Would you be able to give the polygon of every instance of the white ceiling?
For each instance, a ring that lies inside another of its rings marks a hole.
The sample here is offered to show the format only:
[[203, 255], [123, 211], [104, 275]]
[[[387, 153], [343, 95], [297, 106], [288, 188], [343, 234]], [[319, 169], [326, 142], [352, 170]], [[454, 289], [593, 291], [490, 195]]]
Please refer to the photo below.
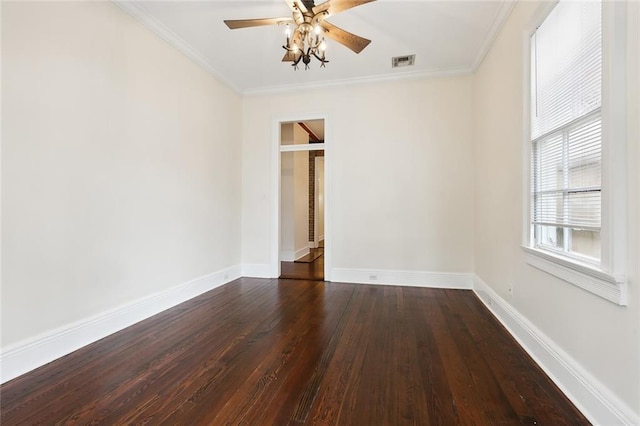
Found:
[[[290, 10], [284, 0], [223, 1], [217, 0], [193, 1], [180, 0], [160, 1], [136, 1], [114, 0], [117, 4], [167, 41], [241, 93], [265, 93], [310, 86], [411, 77], [469, 73], [474, 71], [481, 61], [514, 4], [512, 0], [439, 1], [425, 0], [378, 0], [343, 12], [329, 18], [329, 22], [355, 34], [373, 40], [359, 55], [334, 41], [328, 39], [327, 58], [330, 62], [323, 69], [315, 59], [310, 70], [294, 70], [290, 63], [280, 62], [285, 52], [283, 27], [267, 26], [231, 30], [223, 23], [223, 19], [247, 19], [291, 16]], [[416, 54], [415, 66], [391, 69], [391, 57]]]

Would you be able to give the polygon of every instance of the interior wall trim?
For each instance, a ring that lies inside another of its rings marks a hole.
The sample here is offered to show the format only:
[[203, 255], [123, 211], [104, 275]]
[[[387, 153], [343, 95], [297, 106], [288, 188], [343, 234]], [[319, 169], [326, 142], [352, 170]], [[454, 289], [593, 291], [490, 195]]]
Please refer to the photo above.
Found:
[[310, 249], [307, 244], [307, 246], [304, 247], [298, 250], [294, 253], [294, 261], [299, 259], [309, 254], [310, 253]]
[[479, 277], [474, 275], [473, 289], [479, 298], [490, 311], [504, 326], [516, 340], [561, 390], [586, 417], [591, 423], [599, 425], [640, 425], [640, 416], [616, 396], [532, 323], [508, 302], [500, 296]]
[[198, 51], [193, 48], [185, 41], [162, 23], [153, 17], [140, 5], [135, 2], [124, 0], [110, 0], [117, 6], [152, 32], [182, 53], [191, 60], [206, 70], [236, 92], [241, 94], [241, 90], [232, 83], [230, 78], [224, 75], [218, 70]]
[[[233, 84], [228, 76], [224, 75], [217, 69], [198, 51], [162, 23], [149, 14], [143, 7], [134, 2], [123, 0], [110, 0], [122, 10], [172, 46], [220, 80], [239, 94], [247, 96], [259, 96], [291, 93], [298, 92], [302, 90], [321, 89], [357, 84], [364, 84], [411, 79], [436, 78], [463, 75], [471, 75], [475, 69], [468, 67], [444, 69], [438, 69], [415, 72], [405, 72], [358, 78], [334, 80], [325, 82], [311, 83], [291, 84], [268, 87], [259, 87], [242, 89]], [[497, 31], [501, 27], [494, 24], [490, 31]], [[494, 39], [494, 33], [487, 33], [487, 39]], [[479, 56], [480, 59], [487, 53], [483, 51]], [[513, 0], [502, 0], [507, 3]], [[501, 13], [498, 17], [504, 16]], [[489, 45], [484, 48], [488, 49]]]
[[295, 251], [289, 250], [280, 250], [280, 261], [292, 262], [296, 261], [310, 253], [310, 245], [313, 243], [308, 243], [306, 246]]
[[348, 283], [409, 286], [436, 288], [459, 289], [473, 289], [473, 275], [470, 273], [455, 273], [439, 272], [417, 271], [394, 270], [360, 269], [332, 268], [332, 281]]
[[279, 260], [282, 261], [288, 262], [292, 262], [296, 260], [296, 254], [294, 251], [290, 250], [281, 250], [279, 256]]
[[199, 295], [241, 277], [242, 266], [234, 266], [192, 280], [91, 317], [63, 326], [51, 331], [4, 348], [0, 354], [0, 383], [4, 383], [10, 380], [114, 333]]
[[490, 50], [504, 25], [514, 8], [517, 2], [516, 0], [503, 0], [493, 19], [492, 24], [482, 42], [482, 46], [475, 59], [471, 68], [472, 73], [475, 73], [482, 62]]
[[[334, 282], [382, 285], [394, 285], [439, 288], [472, 289], [489, 310], [496, 317], [523, 348], [576, 406], [593, 424], [609, 424], [632, 425], [640, 424], [640, 416], [617, 397], [498, 294], [476, 275], [469, 273], [457, 273], [333, 268]], [[215, 272], [100, 314], [54, 330], [3, 349], [0, 355], [0, 384], [8, 381], [107, 336], [199, 295], [243, 276], [270, 277], [270, 264], [243, 264]]]
[[242, 264], [242, 276], [250, 278], [275, 278], [272, 273], [272, 268], [271, 264]]

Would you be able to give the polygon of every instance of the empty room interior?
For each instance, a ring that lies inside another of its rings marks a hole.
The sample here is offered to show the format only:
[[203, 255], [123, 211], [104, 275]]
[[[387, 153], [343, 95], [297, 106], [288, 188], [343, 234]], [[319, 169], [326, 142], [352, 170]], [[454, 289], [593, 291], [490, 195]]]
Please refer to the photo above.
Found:
[[2, 424], [253, 424], [257, 425], [536, 424], [640, 425], [640, 1], [392, 1], [388, 0], [148, 1], [1, 1], [1, 276], [0, 407]]

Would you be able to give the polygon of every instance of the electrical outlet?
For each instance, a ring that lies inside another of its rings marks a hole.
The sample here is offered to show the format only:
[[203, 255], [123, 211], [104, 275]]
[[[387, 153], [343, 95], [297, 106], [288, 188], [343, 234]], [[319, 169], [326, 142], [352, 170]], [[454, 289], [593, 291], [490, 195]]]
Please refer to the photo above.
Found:
[[228, 274], [224, 274], [224, 280], [227, 280], [228, 278]]
[[490, 297], [488, 297], [488, 305], [491, 306], [493, 305], [493, 299]]
[[378, 279], [377, 275], [369, 275], [369, 280], [374, 281]]

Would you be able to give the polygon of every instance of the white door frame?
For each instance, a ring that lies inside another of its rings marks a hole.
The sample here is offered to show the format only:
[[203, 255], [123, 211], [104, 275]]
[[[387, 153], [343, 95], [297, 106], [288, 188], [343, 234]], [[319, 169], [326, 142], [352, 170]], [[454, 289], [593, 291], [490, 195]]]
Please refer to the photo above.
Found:
[[[280, 267], [280, 220], [281, 152], [300, 151], [306, 151], [324, 146], [325, 167], [324, 184], [325, 191], [324, 206], [325, 210], [324, 215], [325, 246], [324, 251], [324, 281], [331, 281], [331, 267], [332, 257], [331, 244], [332, 240], [331, 235], [331, 197], [333, 193], [331, 182], [331, 129], [328, 114], [324, 113], [294, 113], [289, 115], [277, 116], [272, 119], [272, 143], [271, 176], [272, 187], [270, 196], [272, 217], [270, 234], [271, 242], [271, 259], [270, 266], [272, 278], [278, 278], [281, 272]], [[324, 119], [325, 140], [324, 144], [294, 145], [281, 147], [281, 123], [297, 122]]]

